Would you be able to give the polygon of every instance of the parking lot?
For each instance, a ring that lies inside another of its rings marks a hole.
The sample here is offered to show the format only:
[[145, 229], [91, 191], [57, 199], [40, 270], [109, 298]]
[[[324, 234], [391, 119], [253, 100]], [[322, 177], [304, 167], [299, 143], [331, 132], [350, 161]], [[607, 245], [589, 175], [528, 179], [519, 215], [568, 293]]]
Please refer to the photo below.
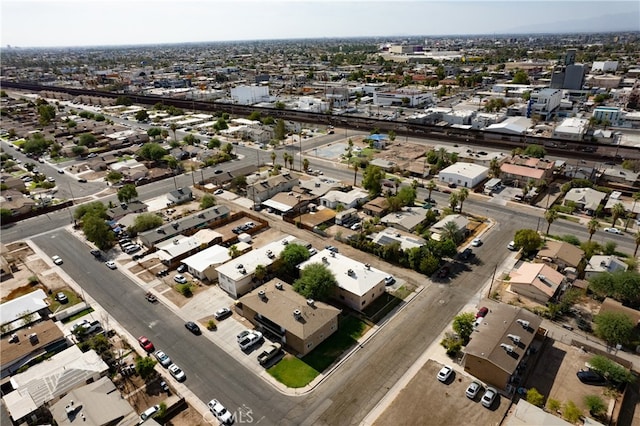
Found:
[[405, 388], [401, 390], [395, 399], [376, 421], [374, 425], [379, 426], [392, 424], [401, 425], [497, 425], [501, 422], [509, 406], [509, 400], [503, 397], [497, 398], [492, 407], [488, 409], [482, 406], [480, 401], [483, 391], [478, 394], [475, 399], [471, 400], [465, 396], [465, 390], [473, 380], [462, 373], [462, 368], [455, 364], [451, 364], [455, 371], [454, 377], [446, 383], [439, 382], [436, 376], [442, 365], [430, 359], [411, 380]]

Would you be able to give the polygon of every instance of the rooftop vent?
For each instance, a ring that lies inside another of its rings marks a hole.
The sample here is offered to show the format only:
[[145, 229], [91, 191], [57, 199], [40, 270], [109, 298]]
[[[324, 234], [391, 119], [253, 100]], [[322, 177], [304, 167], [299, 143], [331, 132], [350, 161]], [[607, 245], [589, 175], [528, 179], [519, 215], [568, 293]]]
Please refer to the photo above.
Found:
[[605, 267], [607, 266], [606, 260], [605, 262], [604, 260], [600, 262], [600, 266]]
[[322, 257], [322, 262], [324, 263], [328, 263], [328, 261], [327, 257]]
[[371, 265], [367, 263], [367, 264], [364, 265], [364, 267], [368, 270], [372, 269], [371, 268]]
[[284, 239], [283, 238], [282, 243], [283, 245], [287, 245], [288, 244], [288, 240]]
[[245, 270], [244, 268], [240, 270], [240, 273], [244, 275], [247, 273], [246, 268]]
[[260, 290], [258, 291], [258, 295], [262, 300], [266, 299], [266, 294], [264, 290]]
[[516, 344], [520, 342], [521, 338], [520, 336], [511, 334], [508, 334], [507, 337], [511, 339]]
[[244, 268], [243, 264], [239, 264], [237, 265], [236, 266], [237, 269], [242, 269]]
[[510, 345], [502, 343], [500, 346], [505, 349], [506, 352], [511, 353], [514, 351], [514, 347]]
[[307, 305], [311, 306], [309, 307], [314, 307], [315, 305], [315, 301], [312, 299], [307, 299], [306, 301]]
[[284, 288], [282, 283], [281, 282], [277, 282], [275, 285], [275, 288], [279, 290], [283, 290]]
[[522, 319], [517, 319], [516, 322], [520, 324], [522, 327], [526, 329], [529, 328], [530, 322]]
[[293, 312], [293, 314], [294, 318], [299, 319], [302, 317], [302, 313], [299, 309], [295, 309]]
[[350, 268], [347, 272], [348, 277], [349, 276], [353, 276], [354, 275], [354, 271], [351, 269]]

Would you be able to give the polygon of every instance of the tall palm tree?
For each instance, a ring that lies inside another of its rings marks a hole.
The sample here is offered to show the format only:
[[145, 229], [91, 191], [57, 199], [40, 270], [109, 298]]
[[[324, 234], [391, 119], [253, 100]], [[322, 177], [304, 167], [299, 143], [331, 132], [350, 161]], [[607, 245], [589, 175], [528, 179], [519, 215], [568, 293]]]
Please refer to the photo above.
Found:
[[501, 168], [499, 160], [496, 158], [494, 158], [490, 161], [489, 166], [489, 171], [490, 175], [494, 178], [498, 178], [499, 177], [501, 172]]
[[272, 161], [272, 165], [275, 166], [276, 164], [275, 162], [276, 158], [277, 154], [276, 156], [275, 150], [274, 152], [273, 150], [270, 156]]
[[628, 226], [629, 222], [633, 217], [635, 213], [635, 210], [636, 204], [640, 199], [640, 192], [635, 192], [632, 197], [634, 201], [633, 205], [631, 209], [631, 210], [627, 216], [627, 219], [625, 223], [625, 231], [627, 231]]
[[612, 218], [612, 226], [615, 227], [616, 225], [617, 219], [621, 216], [625, 214], [625, 208], [623, 204], [619, 202], [618, 202], [611, 208]]
[[640, 243], [640, 230], [639, 230], [632, 236], [634, 237], [635, 247], [633, 256], [636, 257]]
[[463, 205], [464, 201], [468, 198], [469, 194], [469, 190], [466, 188], [461, 188], [458, 192], [458, 199], [460, 203], [460, 213], [462, 213]]
[[457, 225], [454, 221], [450, 221], [446, 223], [445, 223], [443, 227], [443, 233], [446, 239], [449, 239], [457, 243], [459, 236], [459, 232], [458, 234], [459, 229]]
[[454, 193], [451, 194], [449, 198], [449, 204], [451, 209], [455, 212], [459, 202], [459, 198], [458, 194], [454, 192]]
[[359, 162], [357, 161], [355, 162], [354, 163], [354, 181], [353, 186], [356, 186], [357, 180], [357, 175], [359, 167]]
[[174, 141], [177, 141], [177, 138], [176, 134], [177, 126], [175, 123], [171, 123], [170, 125], [170, 129], [173, 133], [174, 137]]
[[589, 240], [587, 241], [591, 242], [592, 237], [595, 233], [600, 227], [600, 223], [597, 219], [593, 218], [587, 224], [587, 228], [590, 235]]
[[545, 212], [544, 216], [546, 220], [548, 223], [546, 234], [549, 234], [550, 227], [553, 222], [559, 217], [558, 211], [554, 209], [550, 209]]
[[431, 199], [432, 191], [436, 189], [438, 187], [433, 179], [427, 183], [426, 188], [429, 192], [428, 194], [428, 198]]

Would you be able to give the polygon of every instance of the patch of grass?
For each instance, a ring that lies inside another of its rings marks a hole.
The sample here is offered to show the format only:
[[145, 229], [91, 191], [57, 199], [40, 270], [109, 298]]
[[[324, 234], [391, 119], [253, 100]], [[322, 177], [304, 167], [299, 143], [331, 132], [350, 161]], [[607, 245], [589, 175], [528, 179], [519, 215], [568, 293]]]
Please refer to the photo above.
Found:
[[94, 311], [94, 309], [90, 307], [88, 308], [83, 310], [61, 321], [64, 323], [68, 323], [76, 320]]
[[407, 298], [412, 292], [413, 291], [407, 288], [407, 287], [403, 285], [396, 290], [392, 292], [393, 295], [398, 298], [403, 300]]
[[561, 214], [558, 214], [559, 218], [577, 223], [581, 222], [580, 221], [579, 218], [573, 216], [569, 216]]
[[55, 292], [51, 295], [49, 297], [51, 301], [50, 306], [50, 311], [55, 312], [62, 307], [61, 309], [65, 309], [78, 303], [82, 302], [82, 299], [71, 290], [63, 290], [59, 292], [63, 292], [68, 298], [69, 302], [63, 305], [58, 302], [55, 298], [58, 291]]
[[291, 356], [286, 356], [277, 364], [267, 370], [269, 374], [281, 383], [291, 388], [300, 388], [305, 386], [318, 376], [319, 372], [314, 369], [298, 358]]
[[364, 333], [368, 327], [364, 322], [357, 318], [352, 316], [347, 316], [339, 323], [338, 330], [324, 341], [314, 350], [310, 353], [302, 358], [302, 360], [317, 371], [322, 372], [334, 362], [346, 350], [357, 343], [357, 341]]

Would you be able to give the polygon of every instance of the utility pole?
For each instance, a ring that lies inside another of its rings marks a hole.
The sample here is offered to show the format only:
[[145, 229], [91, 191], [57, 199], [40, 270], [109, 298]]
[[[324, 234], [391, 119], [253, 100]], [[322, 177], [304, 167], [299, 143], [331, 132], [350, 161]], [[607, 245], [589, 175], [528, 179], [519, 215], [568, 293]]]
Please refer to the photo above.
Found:
[[488, 298], [491, 299], [491, 294], [492, 288], [497, 270], [498, 265], [496, 262], [494, 269], [491, 280], [489, 290]]

